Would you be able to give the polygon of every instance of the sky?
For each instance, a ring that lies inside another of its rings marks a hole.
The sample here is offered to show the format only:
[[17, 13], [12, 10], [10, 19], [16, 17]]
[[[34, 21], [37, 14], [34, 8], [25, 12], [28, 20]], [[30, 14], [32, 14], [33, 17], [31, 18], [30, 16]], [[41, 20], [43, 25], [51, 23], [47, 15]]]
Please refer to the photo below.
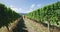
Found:
[[10, 8], [18, 13], [27, 13], [31, 12], [36, 9], [41, 8], [47, 5], [52, 4], [58, 1], [60, 1], [60, 0], [0, 0], [0, 3], [2, 3], [6, 5], [7, 7], [11, 7]]

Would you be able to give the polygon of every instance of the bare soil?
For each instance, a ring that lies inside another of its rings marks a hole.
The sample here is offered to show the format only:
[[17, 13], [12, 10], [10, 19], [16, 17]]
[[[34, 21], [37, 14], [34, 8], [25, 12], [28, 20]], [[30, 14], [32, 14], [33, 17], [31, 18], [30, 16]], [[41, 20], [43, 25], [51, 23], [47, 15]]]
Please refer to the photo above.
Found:
[[[48, 32], [48, 28], [47, 25], [41, 23], [37, 23], [36, 21], [23, 17], [23, 18], [20, 19], [20, 18], [13, 23], [10, 24], [9, 29], [13, 32]], [[59, 28], [55, 27], [56, 26], [51, 26], [50, 28], [50, 32], [60, 32]], [[9, 31], [5, 28], [7, 27], [5, 27], [1, 29], [0, 32], [7, 32]]]

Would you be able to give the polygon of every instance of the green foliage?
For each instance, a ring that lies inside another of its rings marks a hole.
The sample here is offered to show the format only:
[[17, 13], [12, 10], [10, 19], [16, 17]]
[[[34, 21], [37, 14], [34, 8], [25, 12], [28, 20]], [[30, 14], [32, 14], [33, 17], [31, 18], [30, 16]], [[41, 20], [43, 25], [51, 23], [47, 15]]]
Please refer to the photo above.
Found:
[[15, 20], [20, 17], [20, 15], [11, 9], [6, 7], [5, 5], [0, 3], [0, 27], [4, 26], [8, 26], [9, 24], [10, 23], [14, 21]]
[[[60, 18], [60, 2], [56, 2], [56, 3], [46, 6], [42, 8], [36, 10], [28, 14], [25, 15], [32, 19], [36, 20], [40, 22], [44, 22], [43, 23], [46, 21], [50, 21], [50, 25], [56, 25], [54, 24], [59, 25], [60, 23], [59, 24]], [[31, 16], [31, 14], [32, 14], [32, 15]]]

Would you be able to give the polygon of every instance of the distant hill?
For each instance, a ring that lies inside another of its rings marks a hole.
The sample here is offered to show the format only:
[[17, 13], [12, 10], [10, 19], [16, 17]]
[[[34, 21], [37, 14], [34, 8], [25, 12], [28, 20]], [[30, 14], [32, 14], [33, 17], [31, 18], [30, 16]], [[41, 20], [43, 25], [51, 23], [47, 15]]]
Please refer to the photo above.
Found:
[[25, 15], [27, 13], [18, 13], [21, 15]]

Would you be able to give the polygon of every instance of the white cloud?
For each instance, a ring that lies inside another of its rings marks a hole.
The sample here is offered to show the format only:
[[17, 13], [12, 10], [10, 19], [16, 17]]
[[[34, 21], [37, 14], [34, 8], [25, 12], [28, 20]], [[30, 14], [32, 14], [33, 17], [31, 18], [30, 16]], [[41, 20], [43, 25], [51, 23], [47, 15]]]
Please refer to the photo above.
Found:
[[19, 8], [15, 6], [12, 5], [10, 6], [12, 10], [16, 11], [18, 13], [28, 13], [28, 11], [26, 11], [26, 9]]
[[37, 7], [41, 7], [41, 4], [37, 4]]
[[28, 13], [33, 11], [33, 9], [30, 9], [26, 12]]
[[35, 4], [33, 4], [32, 3], [31, 8], [34, 8], [35, 6]]
[[26, 12], [30, 12], [34, 10], [32, 9], [34, 9], [36, 5], [34, 4], [33, 3], [30, 7], [30, 9]]
[[30, 7], [29, 11], [27, 12], [31, 12], [37, 8], [40, 8], [41, 6], [41, 4], [32, 4]]
[[11, 9], [12, 9], [18, 13], [27, 13], [31, 12], [35, 9], [37, 8], [35, 7], [39, 7], [40, 9], [41, 5], [42, 4], [32, 4], [29, 9], [24, 9], [17, 7], [13, 5], [10, 5]]
[[32, 9], [36, 7], [41, 7], [41, 4], [32, 4], [30, 8]]
[[22, 10], [22, 8], [19, 8], [15, 6], [11, 5], [10, 8], [18, 13], [20, 13]]

